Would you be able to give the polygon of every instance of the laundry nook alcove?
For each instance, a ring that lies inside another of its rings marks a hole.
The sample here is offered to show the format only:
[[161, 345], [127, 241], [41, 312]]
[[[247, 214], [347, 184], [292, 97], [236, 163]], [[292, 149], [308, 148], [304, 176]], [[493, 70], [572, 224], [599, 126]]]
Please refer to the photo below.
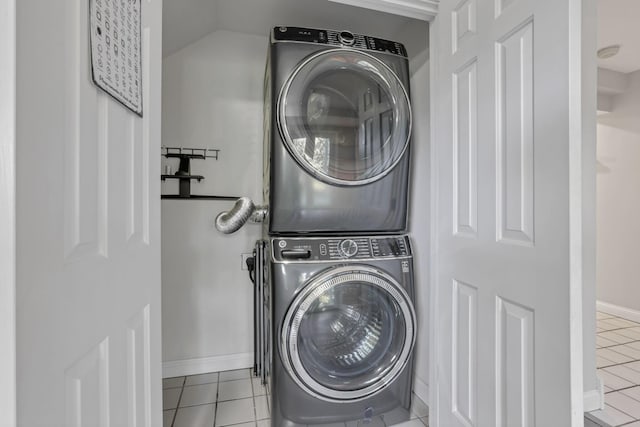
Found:
[[[164, 3], [163, 55], [163, 146], [219, 149], [218, 160], [191, 161], [189, 174], [205, 178], [191, 183], [191, 198], [166, 198], [162, 201], [163, 341], [163, 377], [172, 378], [254, 368], [256, 338], [254, 334], [254, 286], [249, 277], [245, 261], [268, 225], [249, 223], [233, 234], [220, 234], [213, 226], [214, 216], [233, 207], [233, 197], [246, 196], [258, 204], [268, 204], [263, 191], [270, 170], [264, 166], [270, 156], [264, 139], [272, 99], [265, 100], [267, 80], [265, 76], [273, 28], [287, 26], [349, 33], [397, 42], [407, 60], [393, 62], [396, 56], [380, 54], [380, 84], [392, 84], [393, 75], [404, 67], [406, 75], [386, 100], [392, 107], [402, 100], [407, 112], [389, 113], [390, 124], [371, 123], [378, 132], [385, 128], [399, 133], [384, 139], [398, 142], [399, 152], [390, 152], [391, 143], [370, 159], [382, 162], [386, 155], [391, 178], [365, 186], [368, 192], [360, 196], [366, 205], [347, 223], [341, 224], [343, 237], [351, 231], [361, 235], [382, 226], [383, 234], [409, 232], [412, 253], [422, 255], [412, 270], [411, 298], [416, 312], [408, 327], [414, 337], [406, 343], [406, 351], [413, 349], [412, 367], [403, 377], [409, 391], [415, 390], [423, 401], [427, 401], [428, 359], [428, 225], [429, 183], [428, 68], [428, 23], [424, 20], [327, 1], [280, 0], [261, 2], [220, 0], [207, 3], [197, 2]], [[271, 226], [285, 230], [322, 230], [324, 220], [353, 197], [345, 194], [341, 202], [328, 202], [329, 211], [318, 217], [304, 215], [306, 223], [297, 225], [280, 214], [271, 218], [282, 218], [282, 222]], [[333, 182], [315, 196], [297, 190], [290, 192], [291, 202], [303, 207], [307, 197], [321, 197], [333, 188]], [[162, 184], [162, 194], [179, 194], [178, 180], [165, 180]], [[358, 83], [347, 76], [334, 79], [336, 92]], [[163, 173], [176, 171], [179, 165], [176, 159], [162, 158]], [[166, 414], [179, 420], [180, 407], [177, 401], [165, 406]], [[427, 415], [426, 408], [411, 414], [416, 420]], [[389, 217], [395, 206], [405, 206], [396, 217]], [[304, 176], [283, 178], [292, 185]], [[376, 89], [375, 102], [388, 95]], [[404, 178], [392, 178], [393, 174], [403, 170]], [[374, 214], [377, 209], [384, 213], [379, 221]], [[302, 60], [309, 54], [301, 54], [292, 64]], [[393, 194], [393, 206], [384, 198]], [[335, 62], [351, 59], [336, 57]], [[271, 358], [280, 350], [273, 348]], [[323, 102], [317, 94], [315, 103]], [[357, 76], [359, 71], [346, 72]], [[349, 188], [342, 184], [334, 188]]]

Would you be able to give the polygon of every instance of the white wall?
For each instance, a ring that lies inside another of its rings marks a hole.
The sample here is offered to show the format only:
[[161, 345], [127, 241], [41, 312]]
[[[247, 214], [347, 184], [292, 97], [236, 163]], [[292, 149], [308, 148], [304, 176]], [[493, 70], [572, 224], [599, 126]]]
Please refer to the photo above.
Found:
[[412, 69], [414, 69], [411, 80], [413, 123], [412, 154], [412, 170], [409, 224], [413, 246], [418, 324], [418, 338], [416, 347], [415, 366], [415, 380], [414, 388], [417, 394], [426, 402], [428, 401], [429, 365], [429, 288], [430, 266], [430, 153], [429, 98], [429, 63], [426, 51], [412, 60]]
[[[163, 346], [164, 375], [168, 376], [205, 371], [236, 368], [252, 364], [253, 341], [252, 298], [253, 288], [246, 271], [241, 271], [241, 253], [251, 252], [254, 243], [260, 236], [260, 226], [250, 224], [235, 234], [227, 236], [218, 233], [213, 226], [213, 220], [220, 211], [227, 210], [234, 204], [230, 201], [190, 200], [162, 200]], [[192, 160], [192, 173], [206, 176], [204, 181], [192, 184], [192, 194], [227, 196], [249, 196], [261, 204], [262, 186], [262, 86], [267, 47], [267, 38], [225, 31], [216, 31], [164, 59], [163, 70], [163, 145], [221, 149], [219, 160]], [[178, 182], [168, 180], [163, 186], [163, 194], [177, 194]], [[163, 160], [163, 166], [169, 162], [175, 172], [178, 166], [177, 159]]]
[[615, 97], [613, 111], [598, 117], [597, 170], [597, 300], [634, 310], [640, 311], [640, 282], [638, 278], [639, 269], [640, 239], [640, 193], [638, 189], [640, 184], [640, 70], [629, 76], [629, 85], [626, 92]]

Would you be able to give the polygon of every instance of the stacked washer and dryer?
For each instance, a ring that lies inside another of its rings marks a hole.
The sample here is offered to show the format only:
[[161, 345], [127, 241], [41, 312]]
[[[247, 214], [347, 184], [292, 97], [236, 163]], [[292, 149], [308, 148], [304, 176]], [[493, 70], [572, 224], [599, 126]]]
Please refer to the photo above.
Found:
[[408, 62], [403, 44], [353, 33], [293, 27], [275, 27], [272, 32], [265, 76], [265, 200], [269, 200], [264, 239], [258, 245], [257, 368], [271, 389], [272, 427], [327, 425], [391, 425], [409, 419], [412, 382], [412, 354], [416, 335], [411, 244], [406, 233], [409, 176], [411, 121]]

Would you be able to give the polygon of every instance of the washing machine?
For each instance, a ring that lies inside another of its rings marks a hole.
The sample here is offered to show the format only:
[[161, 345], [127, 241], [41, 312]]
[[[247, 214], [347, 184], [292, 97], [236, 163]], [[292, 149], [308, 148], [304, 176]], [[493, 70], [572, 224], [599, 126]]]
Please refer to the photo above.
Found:
[[412, 120], [409, 92], [408, 58], [404, 46], [400, 43], [349, 32], [292, 27], [277, 27], [272, 30], [265, 77], [265, 189], [264, 200], [269, 202], [268, 231], [270, 235], [353, 233], [365, 234], [402, 232], [406, 230], [410, 143]]
[[408, 420], [412, 385], [412, 354], [416, 336], [416, 317], [414, 306], [412, 254], [408, 237], [403, 235], [389, 236], [373, 237], [358, 236], [334, 238], [319, 237], [297, 238], [279, 237], [270, 240], [270, 265], [273, 330], [270, 377], [272, 412], [272, 425], [280, 427], [321, 426], [391, 425]]

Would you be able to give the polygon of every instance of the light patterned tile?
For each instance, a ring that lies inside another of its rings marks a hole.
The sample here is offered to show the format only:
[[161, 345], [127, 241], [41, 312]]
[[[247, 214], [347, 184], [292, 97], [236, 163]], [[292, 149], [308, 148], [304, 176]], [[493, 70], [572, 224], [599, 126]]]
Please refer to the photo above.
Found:
[[218, 394], [218, 401], [223, 401], [240, 399], [245, 398], [252, 397], [252, 387], [250, 379], [243, 379], [241, 380], [237, 380], [222, 382], [219, 383]]
[[604, 412], [609, 416], [611, 421], [610, 424], [615, 427], [623, 425], [635, 420], [628, 415], [614, 408], [609, 405], [605, 405], [605, 409]]
[[603, 330], [604, 331], [608, 331], [615, 330], [620, 328], [620, 326], [611, 322], [615, 319], [607, 319], [603, 320], [598, 320], [597, 323], [597, 327]]
[[603, 332], [599, 334], [598, 333], [598, 338], [603, 338], [614, 342], [617, 344], [625, 344], [634, 341], [633, 339], [621, 335], [615, 331], [609, 331], [607, 332]]
[[628, 363], [624, 364], [624, 366], [625, 366], [636, 371], [639, 371], [640, 373], [640, 361], [635, 361]]
[[596, 343], [598, 348], [602, 348], [614, 346], [620, 344], [616, 342], [606, 338], [601, 335], [603, 334], [598, 334], [596, 338]]
[[640, 360], [640, 350], [634, 348], [629, 345], [631, 344], [623, 344], [625, 345], [621, 345], [608, 348], [617, 353], [623, 354], [624, 355], [632, 359], [633, 360]]
[[241, 369], [239, 370], [225, 371], [219, 373], [219, 382], [231, 381], [235, 380], [246, 379], [250, 379], [251, 377], [250, 373], [250, 369]]
[[615, 318], [615, 316], [605, 312], [597, 311], [596, 314], [596, 318], [599, 320], [607, 319], [611, 318]]
[[208, 404], [216, 402], [216, 398], [218, 383], [211, 383], [209, 384], [205, 384], [190, 386], [185, 386], [180, 403], [180, 407]]
[[214, 383], [218, 382], [218, 372], [214, 373], [209, 373], [197, 375], [188, 376], [185, 383], [185, 386], [198, 385], [203, 384]]
[[210, 427], [214, 424], [215, 404], [204, 405], [185, 407], [180, 407], [177, 411], [174, 423], [174, 427]]
[[634, 385], [640, 385], [640, 372], [634, 370], [624, 365], [617, 365], [606, 368], [602, 370], [608, 372], [626, 380], [626, 381], [630, 382]]
[[603, 381], [605, 385], [615, 391], [620, 389], [632, 387], [634, 384], [618, 376], [607, 371], [606, 369], [602, 369], [598, 370], [598, 375]]
[[608, 320], [610, 324], [618, 325], [619, 327], [624, 328], [636, 327], [640, 326], [638, 323], [625, 319], [618, 317], [617, 318], [611, 319]]
[[614, 331], [617, 333], [621, 335], [631, 339], [634, 341], [639, 341], [640, 339], [640, 331], [635, 330], [632, 328], [629, 328], [625, 329], [621, 329]]
[[174, 388], [178, 388], [183, 386], [185, 377], [183, 375], [182, 377], [164, 378], [163, 381], [163, 389]]
[[630, 416], [635, 420], [640, 419], [640, 402], [620, 392], [614, 392], [606, 395], [606, 404]]
[[393, 427], [424, 427], [424, 425], [420, 419], [411, 419], [411, 420], [398, 424], [393, 425]]
[[163, 411], [163, 427], [171, 427], [174, 417], [176, 411], [177, 410], [173, 409], [171, 410], [167, 410]]
[[614, 364], [626, 363], [634, 360], [629, 357], [614, 351], [610, 348], [606, 348], [602, 349], [596, 349], [596, 355], [605, 358], [615, 363], [611, 364]]
[[600, 356], [596, 356], [596, 367], [598, 368], [602, 368], [612, 366], [616, 364], [616, 362], [614, 362], [605, 358]]
[[180, 396], [182, 389], [180, 388], [172, 388], [163, 390], [163, 409], [167, 410], [170, 409], [174, 409], [177, 407]]
[[355, 421], [347, 422], [346, 425], [348, 427], [385, 427], [385, 423], [381, 417], [373, 417], [370, 422], [366, 424], [364, 424], [359, 421]]
[[256, 420], [268, 419], [270, 416], [270, 411], [267, 402], [266, 395], [258, 396], [254, 397], [254, 404], [255, 410]]
[[638, 387], [628, 388], [630, 389], [621, 390], [620, 392], [636, 400], [640, 401], [640, 386], [636, 386]]
[[215, 427], [244, 423], [255, 421], [253, 397], [252, 398], [244, 399], [221, 402], [218, 403], [215, 422]]
[[258, 396], [267, 394], [266, 386], [261, 383], [261, 378], [254, 377], [250, 380], [252, 381], [253, 394], [254, 396]]
[[428, 416], [428, 406], [419, 398], [414, 394], [412, 397], [413, 397], [411, 404], [410, 413], [415, 415], [420, 418], [423, 417]]

